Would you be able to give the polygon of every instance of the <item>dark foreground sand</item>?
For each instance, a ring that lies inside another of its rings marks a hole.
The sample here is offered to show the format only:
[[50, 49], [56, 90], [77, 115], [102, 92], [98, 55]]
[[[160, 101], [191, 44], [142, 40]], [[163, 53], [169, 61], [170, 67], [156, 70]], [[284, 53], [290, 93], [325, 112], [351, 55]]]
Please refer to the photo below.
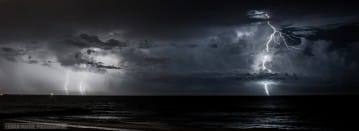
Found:
[[[34, 127], [29, 128], [27, 129], [38, 130], [93, 130], [97, 130], [120, 131], [141, 131], [145, 130], [162, 131], [168, 131], [172, 130], [179, 131], [209, 131], [230, 130], [228, 131], [234, 130], [257, 131], [257, 130], [262, 131], [274, 131], [277, 129], [227, 129], [223, 128], [219, 129], [215, 129], [211, 128], [211, 129], [180, 127], [176, 127], [167, 125], [159, 125], [151, 123], [135, 123], [131, 122], [131, 123], [128, 122], [106, 123], [90, 121], [68, 121], [56, 120], [42, 119], [30, 117], [25, 117], [27, 118], [18, 118], [6, 119], [0, 120], [1, 128], [1, 130], [9, 128], [10, 127], [6, 127], [6, 124], [13, 124], [11, 125], [17, 124], [21, 125], [22, 124], [28, 124]], [[23, 129], [25, 128], [20, 128]]]

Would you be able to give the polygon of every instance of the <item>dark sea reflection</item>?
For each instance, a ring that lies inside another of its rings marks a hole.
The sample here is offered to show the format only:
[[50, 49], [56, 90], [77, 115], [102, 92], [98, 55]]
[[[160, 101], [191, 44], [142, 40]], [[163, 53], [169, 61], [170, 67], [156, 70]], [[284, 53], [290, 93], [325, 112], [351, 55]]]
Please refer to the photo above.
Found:
[[[48, 114], [41, 116], [35, 116], [38, 118], [69, 121], [95, 121], [101, 123], [121, 123], [125, 122], [132, 123], [137, 123], [170, 127], [175, 129], [176, 127], [187, 128], [239, 129], [274, 129], [297, 130], [329, 130], [352, 129], [356, 122], [349, 119], [353, 118], [357, 118], [358, 113], [354, 101], [358, 96], [298, 96], [294, 97], [284, 96], [269, 97], [265, 96], [261, 97], [237, 97], [221, 96], [211, 97], [207, 96], [199, 97], [192, 96], [182, 97], [178, 96], [174, 97], [160, 96], [162, 97], [74, 97], [56, 96], [50, 97], [46, 96], [5, 96], [0, 99], [2, 104], [1, 109], [2, 112], [13, 109], [20, 110], [33, 110], [46, 108], [48, 109], [71, 108], [83, 108], [90, 111], [86, 113], [58, 114]], [[32, 101], [26, 101], [27, 97], [31, 97]]]

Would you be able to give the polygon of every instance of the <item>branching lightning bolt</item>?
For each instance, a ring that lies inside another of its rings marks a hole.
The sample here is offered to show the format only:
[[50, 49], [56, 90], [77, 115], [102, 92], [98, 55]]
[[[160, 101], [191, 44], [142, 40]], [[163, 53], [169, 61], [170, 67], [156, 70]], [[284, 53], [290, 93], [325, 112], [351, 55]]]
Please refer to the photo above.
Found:
[[272, 25], [270, 21], [269, 22], [270, 16], [267, 14], [265, 14], [265, 17], [269, 20], [265, 23], [272, 29], [272, 32], [269, 36], [265, 44], [266, 48], [265, 50], [265, 54], [263, 55], [261, 59], [262, 63], [262, 71], [272, 72], [271, 71], [271, 70], [266, 67], [266, 63], [271, 61], [272, 56], [270, 55], [271, 53], [271, 43], [276, 43], [274, 44], [280, 45], [282, 42], [286, 48], [289, 49], [299, 49], [294, 47], [288, 45], [288, 44], [284, 36], [285, 34], [280, 31], [273, 25]]
[[[272, 72], [271, 70], [266, 67], [266, 63], [271, 61], [272, 60], [271, 55], [270, 49], [271, 49], [270, 45], [271, 43], [275, 43], [279, 45], [280, 45], [281, 41], [282, 41], [287, 48], [289, 47], [285, 39], [280, 31], [278, 31], [276, 27], [271, 24], [269, 20], [267, 21], [267, 25], [272, 29], [272, 33], [269, 35], [268, 39], [265, 44], [266, 46], [265, 53], [262, 57], [261, 59], [262, 61], [262, 71], [271, 72]], [[270, 95], [268, 87], [269, 89], [269, 83], [265, 81], [263, 83], [262, 81], [263, 87], [267, 96], [269, 96]], [[269, 19], [270, 18], [268, 14], [264, 15]]]
[[299, 49], [292, 46], [289, 46], [284, 36], [283, 37], [283, 33], [277, 30], [277, 28], [271, 24], [269, 20], [268, 19], [267, 24], [273, 31], [269, 37], [266, 43], [266, 52], [268, 53], [270, 49], [270, 43], [274, 42], [275, 43], [279, 45], [281, 44], [281, 42], [285, 45], [287, 49]]
[[[270, 20], [271, 18], [268, 11], [262, 10], [251, 10], [247, 12], [247, 14], [251, 19], [255, 19], [266, 20], [266, 21], [262, 23], [269, 27], [271, 30], [270, 34], [266, 38], [265, 42], [263, 42], [265, 48], [257, 55], [254, 67], [256, 72], [257, 71], [260, 73], [272, 73], [273, 71], [267, 67], [269, 62], [271, 62], [275, 57], [274, 55], [276, 50], [275, 47], [279, 47], [277, 45], [283, 46], [290, 51], [292, 51], [292, 49], [301, 49], [288, 45], [287, 39], [292, 40], [300, 39], [301, 38], [295, 36], [295, 35], [286, 34], [286, 33], [281, 31], [281, 29], [272, 24]], [[259, 84], [262, 84], [264, 89], [267, 96], [269, 96], [269, 87], [272, 82], [267, 81], [263, 81]]]

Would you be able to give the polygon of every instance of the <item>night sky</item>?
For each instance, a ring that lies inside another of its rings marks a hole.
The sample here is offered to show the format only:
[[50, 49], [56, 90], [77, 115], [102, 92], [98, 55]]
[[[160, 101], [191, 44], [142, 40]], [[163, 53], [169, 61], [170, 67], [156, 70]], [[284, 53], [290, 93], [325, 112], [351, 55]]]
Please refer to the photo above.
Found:
[[[249, 75], [259, 76], [264, 65], [272, 74], [295, 75], [299, 79], [274, 81], [268, 87], [272, 95], [350, 94], [358, 94], [359, 63], [359, 10], [354, 2], [341, 0], [332, 2], [295, 0], [253, 0], [249, 1], [211, 0], [103, 0], [63, 0], [59, 1], [45, 0], [0, 0], [0, 92], [12, 94], [34, 94], [107, 95], [266, 95], [260, 82], [265, 78], [244, 79]], [[267, 52], [266, 45], [273, 31], [268, 22], [279, 32], [272, 37], [274, 37]], [[265, 58], [264, 54], [269, 54], [270, 58]], [[266, 59], [265, 64], [261, 63]]]

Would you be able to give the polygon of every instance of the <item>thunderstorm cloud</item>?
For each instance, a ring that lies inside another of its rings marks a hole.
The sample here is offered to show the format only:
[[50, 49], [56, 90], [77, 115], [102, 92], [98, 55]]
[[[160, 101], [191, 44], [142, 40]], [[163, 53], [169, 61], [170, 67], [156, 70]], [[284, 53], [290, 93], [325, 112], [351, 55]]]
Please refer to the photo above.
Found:
[[[245, 82], [263, 66], [263, 53], [270, 35], [274, 30], [266, 23], [270, 21], [273, 26], [281, 32], [288, 45], [278, 44], [271, 44], [271, 60], [264, 64], [278, 75], [295, 76], [302, 80], [279, 86], [277, 94], [338, 93], [355, 92], [359, 70], [359, 40], [357, 36], [359, 28], [358, 10], [352, 3], [339, 1], [333, 2], [291, 1], [232, 1], [198, 0], [194, 1], [128, 0], [114, 1], [87, 0], [89, 1], [75, 0], [54, 1], [40, 0], [36, 1], [0, 0], [0, 16], [2, 20], [0, 26], [0, 92], [11, 93], [39, 94], [46, 93], [64, 94], [64, 84], [70, 94], [79, 94], [78, 84], [83, 82], [87, 94], [102, 95], [129, 95], [133, 94], [146, 95], [191, 94], [212, 94], [261, 95], [262, 91], [257, 91]], [[331, 89], [324, 89], [316, 85], [330, 85]]]

